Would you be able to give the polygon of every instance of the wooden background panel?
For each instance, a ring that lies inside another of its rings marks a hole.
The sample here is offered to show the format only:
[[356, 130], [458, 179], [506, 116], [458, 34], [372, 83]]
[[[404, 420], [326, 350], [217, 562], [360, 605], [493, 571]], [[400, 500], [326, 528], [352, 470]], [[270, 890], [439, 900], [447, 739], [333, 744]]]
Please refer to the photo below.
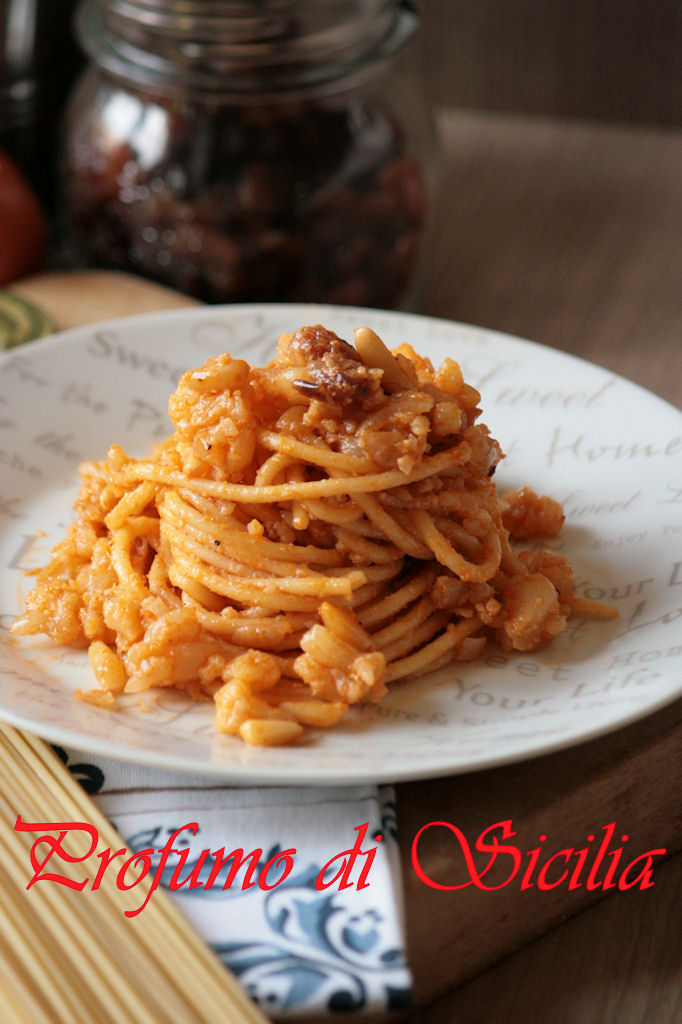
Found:
[[442, 194], [422, 312], [500, 330], [559, 348], [598, 363], [636, 381], [676, 404], [681, 400], [679, 364], [682, 309], [682, 132], [673, 130], [464, 112], [449, 110], [439, 119], [443, 146]]
[[422, 38], [428, 66], [427, 82], [433, 103], [467, 108], [581, 118], [599, 118], [658, 124], [682, 124], [682, 3], [678, 0], [422, 0]]

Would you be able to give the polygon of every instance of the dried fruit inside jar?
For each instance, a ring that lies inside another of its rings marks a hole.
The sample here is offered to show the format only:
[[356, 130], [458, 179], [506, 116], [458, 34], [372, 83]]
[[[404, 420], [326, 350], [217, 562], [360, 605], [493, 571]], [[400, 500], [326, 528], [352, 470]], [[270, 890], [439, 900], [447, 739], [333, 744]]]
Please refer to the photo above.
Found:
[[422, 163], [412, 156], [400, 124], [390, 112], [357, 94], [266, 105], [229, 106], [155, 97], [122, 87], [94, 70], [87, 74], [71, 107], [64, 171], [64, 197], [70, 232], [81, 254], [90, 263], [130, 270], [165, 283], [205, 301], [319, 301], [390, 307], [405, 304], [415, 280], [426, 209], [426, 194]]

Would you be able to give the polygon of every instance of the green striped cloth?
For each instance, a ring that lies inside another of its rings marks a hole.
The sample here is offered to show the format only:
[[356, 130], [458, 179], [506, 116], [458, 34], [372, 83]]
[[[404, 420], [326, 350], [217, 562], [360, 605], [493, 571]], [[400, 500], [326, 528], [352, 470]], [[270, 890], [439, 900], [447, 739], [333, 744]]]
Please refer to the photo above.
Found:
[[49, 334], [54, 331], [54, 327], [47, 315], [40, 309], [31, 303], [9, 291], [0, 291], [0, 351]]

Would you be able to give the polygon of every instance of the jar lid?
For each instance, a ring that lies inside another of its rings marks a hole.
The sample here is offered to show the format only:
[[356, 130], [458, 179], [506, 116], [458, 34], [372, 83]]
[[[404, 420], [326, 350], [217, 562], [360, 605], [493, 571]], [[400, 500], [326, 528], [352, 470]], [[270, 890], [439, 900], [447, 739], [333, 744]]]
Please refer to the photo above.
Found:
[[333, 91], [360, 77], [368, 77], [401, 49], [418, 25], [418, 13], [411, 0], [261, 0], [257, 5], [247, 0], [83, 0], [77, 21], [80, 42], [94, 63], [115, 76], [169, 95], [208, 94], [220, 99], [258, 102], [296, 93]]

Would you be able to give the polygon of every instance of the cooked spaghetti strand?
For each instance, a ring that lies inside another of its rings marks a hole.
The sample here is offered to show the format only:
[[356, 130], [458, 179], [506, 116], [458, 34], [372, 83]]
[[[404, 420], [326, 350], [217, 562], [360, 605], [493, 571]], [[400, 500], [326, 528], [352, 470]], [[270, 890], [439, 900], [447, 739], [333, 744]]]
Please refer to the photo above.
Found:
[[175, 687], [195, 700], [214, 700], [217, 730], [261, 746], [296, 742], [306, 729], [328, 728], [339, 722], [351, 707], [383, 700], [389, 683], [479, 656], [488, 640], [507, 650], [532, 651], [553, 640], [574, 613], [607, 619], [614, 610], [575, 595], [570, 566], [557, 551], [513, 551], [509, 535], [523, 538], [540, 529], [555, 536], [564, 518], [557, 503], [523, 488], [500, 500], [492, 476], [502, 451], [478, 419], [480, 394], [464, 382], [459, 366], [448, 358], [437, 371], [405, 343], [393, 354], [370, 328], [358, 328], [355, 348], [319, 325], [280, 337], [276, 359], [261, 369], [223, 354], [184, 374], [168, 405], [175, 432], [139, 461], [114, 444], [103, 461], [84, 464], [75, 520], [26, 599], [26, 610], [11, 627], [15, 634], [44, 632], [57, 643], [86, 646], [98, 686], [79, 695], [102, 708], [115, 708], [121, 694], [140, 693], [152, 687]]

